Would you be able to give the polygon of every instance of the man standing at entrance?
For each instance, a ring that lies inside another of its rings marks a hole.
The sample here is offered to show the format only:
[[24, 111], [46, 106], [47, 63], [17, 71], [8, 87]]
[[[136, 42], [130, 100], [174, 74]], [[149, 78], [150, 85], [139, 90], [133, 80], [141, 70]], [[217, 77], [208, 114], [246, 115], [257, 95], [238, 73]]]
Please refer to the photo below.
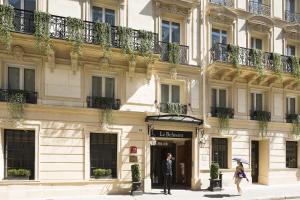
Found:
[[164, 192], [165, 196], [167, 194], [166, 192], [167, 187], [168, 189], [168, 194], [172, 195], [171, 194], [170, 187], [171, 187], [172, 177], [172, 155], [169, 153], [168, 152], [166, 159], [164, 160], [162, 165], [163, 169], [162, 168], [164, 179]]

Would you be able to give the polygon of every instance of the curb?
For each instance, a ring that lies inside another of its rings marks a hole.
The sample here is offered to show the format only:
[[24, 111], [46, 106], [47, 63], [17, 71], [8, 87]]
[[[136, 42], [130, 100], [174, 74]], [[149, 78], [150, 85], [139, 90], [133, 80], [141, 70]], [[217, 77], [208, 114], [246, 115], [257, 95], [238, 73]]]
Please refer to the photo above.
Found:
[[251, 200], [281, 200], [296, 199], [300, 199], [300, 196], [284, 196], [280, 197], [276, 197], [262, 198], [257, 198]]

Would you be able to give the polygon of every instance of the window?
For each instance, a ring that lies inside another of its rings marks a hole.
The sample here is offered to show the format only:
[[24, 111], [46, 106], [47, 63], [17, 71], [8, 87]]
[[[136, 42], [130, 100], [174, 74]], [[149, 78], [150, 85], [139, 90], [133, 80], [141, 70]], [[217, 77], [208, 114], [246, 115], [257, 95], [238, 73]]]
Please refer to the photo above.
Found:
[[215, 162], [219, 164], [220, 168], [228, 168], [228, 140], [225, 138], [212, 138], [212, 162]]
[[215, 107], [227, 107], [227, 100], [226, 89], [212, 89], [212, 105], [210, 106]]
[[252, 36], [251, 41], [251, 48], [254, 49], [258, 49], [262, 50], [262, 40], [257, 38], [253, 38]]
[[177, 85], [173, 85], [161, 84], [161, 103], [180, 103], [180, 86]]
[[298, 149], [297, 145], [298, 146], [296, 141], [287, 141], [286, 144], [286, 167], [289, 168], [297, 168], [298, 163], [297, 159], [298, 153], [297, 154]]
[[35, 70], [31, 68], [19, 67], [13, 66], [9, 66], [8, 68], [7, 85], [7, 89], [16, 90], [35, 91]]
[[115, 96], [115, 79], [110, 77], [104, 77], [92, 76], [92, 96], [95, 97], [101, 97], [114, 98]]
[[286, 0], [286, 10], [291, 13], [295, 13], [295, 0]]
[[9, 4], [18, 9], [22, 9], [30, 11], [34, 11], [36, 8], [36, 0], [9, 0], [9, 2], [8, 0]]
[[288, 56], [295, 56], [296, 54], [296, 47], [291, 45], [287, 45], [287, 49], [285, 50], [288, 52], [286, 52]]
[[254, 111], [262, 111], [263, 109], [263, 94], [259, 93], [251, 93], [251, 110]]
[[30, 170], [31, 175], [30, 175], [29, 179], [34, 179], [35, 163], [35, 135], [34, 131], [24, 130], [10, 130], [6, 129], [5, 131], [4, 129], [4, 146], [5, 168], [5, 178], [10, 178], [6, 176], [9, 169], [23, 169]]
[[180, 23], [167, 21], [163, 20], [162, 23], [162, 40], [163, 42], [172, 43], [179, 43], [180, 45]]
[[227, 44], [227, 31], [223, 30], [216, 29], [212, 29], [212, 46], [214, 46], [214, 45], [219, 43], [226, 44]]
[[114, 134], [90, 133], [90, 166], [91, 176], [93, 176], [93, 170], [98, 168], [105, 169], [111, 169], [112, 171], [112, 178], [117, 178], [117, 136], [118, 135]]
[[93, 22], [104, 22], [109, 24], [113, 26], [114, 24], [115, 26], [115, 11], [111, 9], [104, 8], [93, 6], [92, 9], [92, 18]]
[[287, 114], [295, 114], [296, 112], [296, 98], [294, 97], [287, 97], [286, 100], [286, 110]]

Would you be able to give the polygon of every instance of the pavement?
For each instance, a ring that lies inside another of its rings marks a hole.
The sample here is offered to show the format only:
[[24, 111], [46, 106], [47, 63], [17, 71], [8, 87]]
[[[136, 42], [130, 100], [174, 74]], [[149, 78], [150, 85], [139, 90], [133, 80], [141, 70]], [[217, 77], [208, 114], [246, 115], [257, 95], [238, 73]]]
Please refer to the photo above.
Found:
[[147, 193], [140, 196], [120, 195], [105, 195], [89, 196], [85, 196], [75, 197], [73, 196], [61, 198], [49, 198], [44, 200], [194, 200], [205, 199], [209, 200], [213, 199], [232, 200], [283, 200], [287, 199], [300, 200], [300, 184], [294, 184], [292, 185], [286, 184], [282, 185], [269, 186], [261, 185], [253, 185], [242, 188], [244, 193], [241, 196], [237, 194], [236, 188], [231, 187], [225, 188], [221, 191], [217, 191], [213, 192], [207, 191], [175, 190], [172, 191], [172, 195], [164, 195], [160, 189], [153, 189], [151, 193]]

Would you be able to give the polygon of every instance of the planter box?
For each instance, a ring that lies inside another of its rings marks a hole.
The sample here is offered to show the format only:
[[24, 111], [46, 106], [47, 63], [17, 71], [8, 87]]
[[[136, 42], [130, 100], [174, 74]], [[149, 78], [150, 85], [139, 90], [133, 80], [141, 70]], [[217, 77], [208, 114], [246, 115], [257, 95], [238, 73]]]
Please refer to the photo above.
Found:
[[136, 195], [142, 195], [143, 193], [141, 189], [141, 182], [133, 182], [132, 184], [131, 195], [135, 196]]
[[210, 185], [208, 189], [210, 190], [208, 191], [220, 191], [222, 188], [222, 179], [209, 179], [210, 181]]
[[10, 180], [29, 180], [29, 176], [8, 176], [7, 179]]
[[107, 175], [109, 176], [94, 176], [95, 179], [112, 179], [112, 175]]

